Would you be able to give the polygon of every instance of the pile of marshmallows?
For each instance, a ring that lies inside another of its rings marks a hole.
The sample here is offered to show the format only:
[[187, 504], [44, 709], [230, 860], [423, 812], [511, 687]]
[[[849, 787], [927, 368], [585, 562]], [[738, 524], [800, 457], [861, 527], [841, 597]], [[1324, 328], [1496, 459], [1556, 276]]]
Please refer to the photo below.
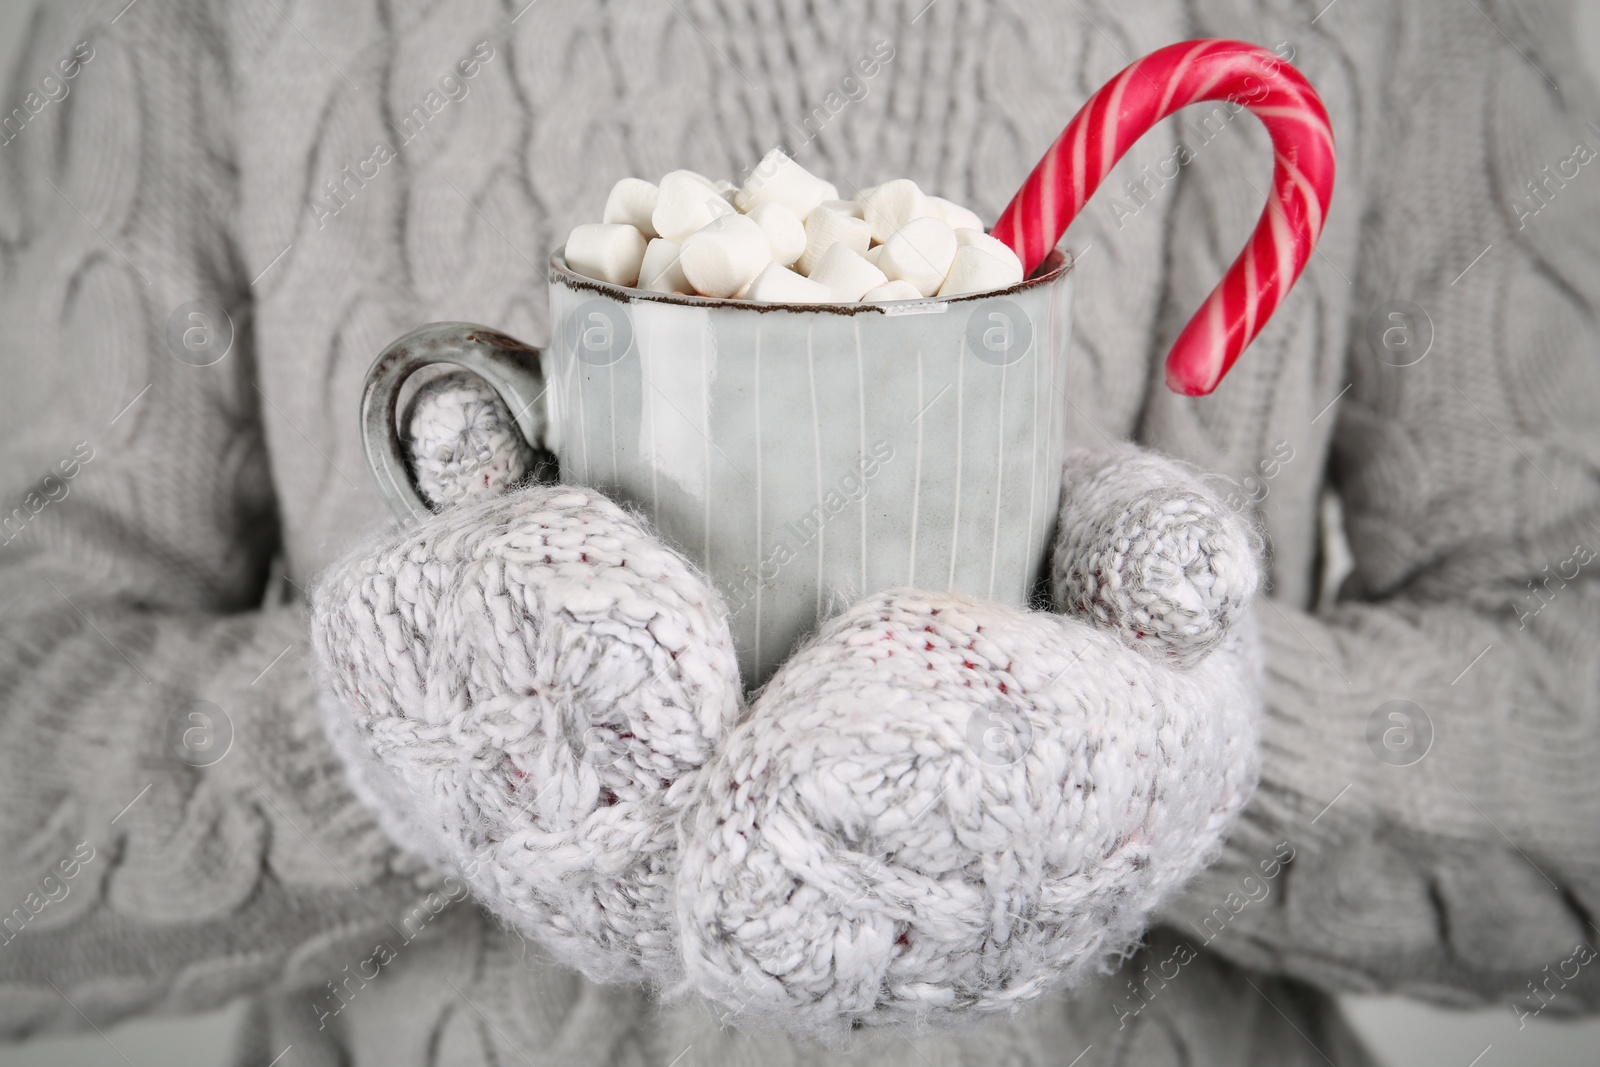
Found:
[[774, 148], [740, 188], [687, 170], [672, 171], [657, 185], [634, 177], [618, 181], [607, 199], [602, 223], [579, 225], [571, 231], [564, 251], [568, 268], [586, 277], [652, 292], [787, 303], [862, 302], [909, 300], [986, 292], [1014, 285], [1023, 279], [1022, 264], [1011, 248], [985, 233], [980, 218], [966, 208], [922, 192], [913, 180], [899, 179], [862, 191], [852, 200], [839, 199], [838, 190]]

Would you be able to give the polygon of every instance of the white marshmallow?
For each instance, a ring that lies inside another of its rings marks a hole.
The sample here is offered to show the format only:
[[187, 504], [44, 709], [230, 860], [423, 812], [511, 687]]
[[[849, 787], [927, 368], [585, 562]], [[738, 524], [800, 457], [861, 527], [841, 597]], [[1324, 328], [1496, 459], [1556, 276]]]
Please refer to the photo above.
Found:
[[876, 264], [889, 279], [902, 279], [914, 285], [924, 297], [934, 295], [943, 283], [954, 259], [958, 247], [954, 232], [948, 225], [933, 217], [921, 217], [906, 223], [884, 245]]
[[787, 208], [777, 202], [766, 202], [755, 205], [746, 216], [760, 224], [770, 243], [774, 261], [785, 267], [791, 267], [805, 250], [807, 240], [804, 224]]
[[739, 210], [747, 212], [760, 203], [774, 202], [785, 206], [804, 222], [813, 209], [823, 201], [839, 199], [836, 186], [813, 175], [786, 155], [781, 149], [773, 148], [758, 164], [735, 196], [734, 203]]
[[742, 297], [750, 300], [786, 303], [824, 303], [834, 299], [828, 287], [798, 274], [775, 262], [767, 265], [748, 286]]
[[678, 170], [666, 174], [660, 183], [657, 203], [652, 215], [652, 225], [659, 236], [679, 242], [717, 218], [732, 214], [734, 210], [721, 195], [712, 181], [692, 171]]
[[934, 216], [928, 197], [924, 195], [915, 182], [908, 179], [897, 179], [878, 186], [862, 203], [863, 216], [870, 225], [873, 239], [885, 243], [906, 224], [916, 218]]
[[602, 221], [606, 223], [626, 224], [636, 227], [647, 239], [658, 236], [652, 220], [659, 196], [659, 188], [650, 182], [635, 178], [623, 178], [614, 185], [606, 201]]
[[922, 295], [915, 286], [908, 282], [901, 280], [892, 280], [867, 292], [860, 298], [862, 302], [873, 302], [899, 300], [910, 300], [921, 299]]
[[866, 260], [876, 266], [878, 265], [878, 260], [884, 246], [881, 243], [870, 247], [863, 255]]
[[842, 243], [834, 243], [822, 256], [810, 273], [810, 280], [827, 287], [835, 301], [848, 303], [860, 300], [865, 293], [885, 284], [888, 280], [884, 273], [858, 253]]
[[657, 237], [648, 243], [640, 270], [639, 287], [651, 292], [689, 294], [695, 291], [683, 271], [680, 259], [681, 247], [680, 243]]
[[946, 297], [991, 291], [1008, 287], [1023, 280], [1023, 272], [1020, 260], [1007, 247], [1005, 256], [995, 255], [976, 245], [967, 245], [957, 249], [947, 276], [938, 292], [939, 296]]
[[646, 247], [645, 239], [639, 230], [629, 224], [580, 224], [570, 232], [565, 248], [565, 256], [568, 267], [578, 274], [598, 280], [625, 286], [633, 286], [637, 283]]
[[693, 233], [683, 241], [679, 259], [685, 275], [698, 293], [706, 296], [726, 298], [732, 296], [753, 280], [772, 259], [771, 247], [761, 227], [748, 217], [734, 213], [719, 218]]
[[856, 218], [864, 218], [862, 203], [852, 200], [836, 200], [824, 200], [819, 206], [825, 207], [841, 214]]
[[841, 243], [858, 254], [863, 254], [868, 250], [871, 238], [870, 227], [866, 221], [840, 212], [828, 207], [819, 205], [806, 220], [807, 245], [795, 268], [802, 274], [809, 275], [824, 254], [834, 243]]
[[943, 221], [954, 229], [969, 228], [982, 232], [983, 224], [978, 215], [970, 210], [943, 198], [930, 196], [927, 199], [931, 214]]
[[714, 179], [712, 183], [720, 195], [732, 206], [735, 197], [739, 188], [727, 179]]
[[958, 247], [973, 246], [1000, 257], [1011, 256], [1015, 258], [1015, 254], [1010, 247], [1003, 242], [978, 229], [962, 227], [955, 230]]

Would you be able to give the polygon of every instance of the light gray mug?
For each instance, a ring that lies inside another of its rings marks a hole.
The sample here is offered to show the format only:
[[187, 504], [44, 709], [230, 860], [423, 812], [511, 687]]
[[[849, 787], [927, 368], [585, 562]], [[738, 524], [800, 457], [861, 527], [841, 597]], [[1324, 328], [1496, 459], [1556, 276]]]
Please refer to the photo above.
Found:
[[1071, 318], [1071, 264], [1056, 251], [1031, 279], [994, 294], [890, 303], [789, 305], [659, 294], [594, 281], [569, 271], [559, 250], [550, 261], [551, 344], [541, 351], [490, 329], [463, 323], [437, 323], [417, 329], [389, 346], [370, 369], [361, 406], [366, 456], [385, 498], [402, 517], [429, 513], [409, 471], [395, 419], [404, 380], [424, 366], [446, 362], [478, 374], [500, 393], [529, 442], [556, 455], [562, 481], [584, 483], [645, 512], [663, 537], [705, 570], [726, 600], [745, 687], [758, 687], [823, 618], [866, 594], [895, 587], [956, 591], [1024, 607], [1043, 569], [1058, 506], [1064, 445], [1063, 397]]

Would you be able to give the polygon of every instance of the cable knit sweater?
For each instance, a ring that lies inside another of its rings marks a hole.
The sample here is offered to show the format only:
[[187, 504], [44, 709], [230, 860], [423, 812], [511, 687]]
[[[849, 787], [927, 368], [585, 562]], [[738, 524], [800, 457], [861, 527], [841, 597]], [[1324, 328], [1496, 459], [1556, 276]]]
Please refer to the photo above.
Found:
[[[1553, 986], [1595, 942], [1600, 892], [1600, 591], [1593, 580], [1600, 537], [1600, 271], [1597, 97], [1570, 48], [1565, 9], [1531, 4], [1292, 0], [761, 2], [286, 0], [49, 4], [24, 51], [0, 147], [0, 480], [5, 502], [0, 601], [0, 1033], [12, 1035], [256, 998], [239, 1062], [301, 1064], [1273, 1063], [1367, 1063], [1327, 994], [1382, 990], [1553, 1015], [1600, 1005], [1594, 968]], [[1341, 146], [1341, 181], [1320, 250], [1294, 293], [1216, 395], [1194, 401], [1162, 389], [1160, 355], [1235, 252], [1260, 208], [1271, 156], [1258, 127], [1214, 111], [1182, 116], [1143, 141], [1068, 238], [1081, 257], [1068, 422], [1079, 443], [1138, 439], [1230, 478], [1272, 545], [1263, 783], [1226, 849], [1115, 976], [970, 1031], [856, 1047], [841, 1059], [790, 1037], [724, 1029], [710, 1012], [655, 1008], [629, 987], [596, 987], [543, 959], [389, 842], [347, 788], [317, 715], [301, 587], [385, 515], [359, 454], [355, 400], [372, 355], [408, 327], [432, 319], [481, 320], [537, 343], [547, 334], [541, 261], [572, 224], [596, 217], [614, 179], [684, 166], [731, 177], [778, 141], [845, 186], [907, 175], [992, 217], [1086, 94], [1138, 53], [1201, 34], [1280, 45], [1322, 90]], [[1355, 569], [1338, 590], [1323, 575], [1322, 500], [1340, 498]], [[893, 55], [871, 80], [842, 81], [883, 40]], [[189, 318], [195, 300], [226, 308], [233, 336], [220, 359], [222, 321]]]

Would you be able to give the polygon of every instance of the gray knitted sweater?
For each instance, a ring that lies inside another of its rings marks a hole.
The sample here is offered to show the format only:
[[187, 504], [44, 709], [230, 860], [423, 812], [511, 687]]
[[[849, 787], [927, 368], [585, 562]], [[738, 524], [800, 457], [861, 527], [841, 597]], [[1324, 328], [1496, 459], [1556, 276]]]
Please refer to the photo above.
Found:
[[[0, 146], [0, 852], [0, 1035], [256, 999], [240, 1062], [298, 1064], [790, 1064], [840, 1059], [778, 1035], [737, 1033], [692, 1006], [660, 1011], [634, 989], [592, 987], [491, 922], [391, 844], [347, 789], [315, 711], [302, 587], [385, 515], [360, 458], [354, 407], [365, 368], [382, 345], [418, 322], [445, 318], [489, 322], [536, 343], [546, 336], [541, 260], [575, 222], [596, 218], [612, 181], [684, 166], [731, 177], [778, 141], [842, 186], [907, 175], [992, 217], [1085, 95], [1134, 56], [1186, 36], [1236, 36], [1283, 48], [1322, 90], [1340, 142], [1342, 174], [1324, 242], [1292, 297], [1214, 397], [1186, 400], [1162, 389], [1160, 355], [1243, 241], [1262, 202], [1271, 156], [1254, 120], [1196, 113], [1147, 137], [1068, 237], [1081, 262], [1068, 425], [1080, 443], [1135, 438], [1233, 478], [1272, 546], [1264, 782], [1226, 851], [1117, 975], [975, 1030], [854, 1049], [840, 1063], [1364, 1064], [1328, 993], [1384, 990], [1552, 1016], [1600, 1005], [1590, 916], [1600, 903], [1600, 401], [1598, 101], [1570, 46], [1564, 9], [1536, 5], [1273, 0], [782, 2], [279, 0], [50, 4], [24, 52]], [[1320, 517], [1336, 492], [1355, 562], [1347, 581], [1327, 588]], [[228, 309], [232, 345], [188, 314], [199, 299]], [[893, 56], [868, 80], [856, 64], [881, 42]]]

